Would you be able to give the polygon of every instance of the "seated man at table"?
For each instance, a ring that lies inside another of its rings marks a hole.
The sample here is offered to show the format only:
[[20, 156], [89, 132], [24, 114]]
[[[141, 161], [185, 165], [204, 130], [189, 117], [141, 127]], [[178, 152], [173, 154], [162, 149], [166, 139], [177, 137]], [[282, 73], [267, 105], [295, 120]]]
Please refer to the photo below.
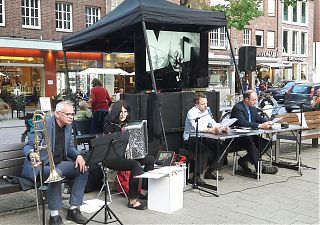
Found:
[[[188, 111], [187, 116], [185, 122], [185, 127], [183, 135], [184, 141], [186, 148], [192, 148], [189, 150], [195, 151], [196, 145], [195, 138], [189, 137], [191, 133], [195, 133], [197, 124], [196, 119], [198, 122], [198, 132], [205, 132], [217, 134], [228, 131], [223, 126], [215, 121], [212, 117], [210, 109], [207, 105], [207, 99], [205, 94], [201, 93], [196, 93], [193, 98], [194, 106]], [[217, 179], [216, 174], [214, 171], [219, 156], [217, 150], [218, 146], [218, 142], [216, 140], [207, 138], [202, 138], [199, 144], [199, 154], [197, 158], [196, 166], [196, 170], [197, 182], [202, 182], [200, 179], [200, 174], [203, 170], [203, 168], [206, 163], [208, 159], [208, 154], [211, 153], [213, 154], [213, 164], [209, 165], [207, 170], [204, 176], [205, 179]], [[226, 147], [220, 144], [219, 149], [223, 150]], [[218, 179], [222, 180], [224, 176], [219, 176]]]
[[[253, 90], [249, 90], [243, 93], [243, 101], [236, 103], [232, 109], [231, 114], [231, 118], [238, 118], [234, 125], [241, 127], [249, 127], [253, 129], [270, 129], [272, 124], [271, 122], [263, 118], [259, 115], [255, 105], [257, 101], [257, 94]], [[269, 141], [256, 135], [252, 136], [236, 138], [234, 142], [234, 146], [247, 150], [247, 154], [243, 157], [238, 160], [238, 164], [242, 167], [242, 169], [248, 172], [252, 172], [248, 165], [248, 161], [255, 166], [256, 172], [258, 167], [259, 153], [258, 145], [259, 147], [259, 141], [261, 144], [262, 153], [266, 152], [270, 147]], [[278, 168], [274, 166], [270, 166], [262, 165], [262, 173], [275, 174], [278, 172]]]

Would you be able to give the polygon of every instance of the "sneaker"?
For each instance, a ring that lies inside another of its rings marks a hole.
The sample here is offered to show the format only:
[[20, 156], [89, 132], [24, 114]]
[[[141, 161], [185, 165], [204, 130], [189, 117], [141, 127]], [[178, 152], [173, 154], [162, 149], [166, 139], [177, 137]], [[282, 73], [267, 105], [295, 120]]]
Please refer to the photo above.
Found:
[[262, 169], [262, 173], [267, 174], [276, 174], [278, 171], [278, 167], [274, 166], [267, 166], [263, 165]]
[[238, 164], [245, 172], [252, 172], [248, 165], [248, 163], [242, 156], [240, 159], [239, 157]]
[[82, 215], [79, 209], [77, 208], [70, 210], [69, 208], [66, 219], [69, 220], [73, 221], [78, 224], [84, 224], [86, 223], [88, 219]]
[[[216, 180], [217, 178], [217, 176], [215, 172], [213, 171], [209, 172], [211, 171], [206, 171], [204, 175], [204, 179], [212, 179]], [[225, 178], [221, 175], [219, 175], [218, 178], [218, 180], [222, 180]]]
[[62, 225], [64, 224], [62, 220], [62, 217], [60, 215], [54, 216], [52, 216], [54, 217], [50, 216], [49, 221], [49, 225]]

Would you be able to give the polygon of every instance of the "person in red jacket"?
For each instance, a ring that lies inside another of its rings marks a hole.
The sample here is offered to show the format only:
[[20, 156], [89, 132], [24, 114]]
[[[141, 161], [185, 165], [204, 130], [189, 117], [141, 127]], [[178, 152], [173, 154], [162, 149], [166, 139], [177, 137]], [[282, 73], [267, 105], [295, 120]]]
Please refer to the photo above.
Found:
[[109, 106], [111, 105], [112, 101], [107, 90], [102, 86], [102, 82], [99, 79], [95, 78], [92, 80], [91, 99], [92, 99], [91, 106], [92, 114], [93, 112], [92, 119], [92, 124], [91, 129], [92, 133], [102, 133], [103, 131], [104, 119], [108, 114]]

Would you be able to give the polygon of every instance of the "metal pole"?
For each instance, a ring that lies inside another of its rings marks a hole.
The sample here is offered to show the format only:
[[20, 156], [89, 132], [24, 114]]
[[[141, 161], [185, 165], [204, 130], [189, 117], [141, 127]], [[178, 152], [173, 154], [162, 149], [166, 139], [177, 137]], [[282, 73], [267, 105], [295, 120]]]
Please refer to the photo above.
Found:
[[145, 43], [146, 47], [147, 53], [150, 69], [151, 75], [152, 85], [154, 92], [156, 95], [159, 102], [159, 111], [161, 128], [165, 144], [166, 149], [168, 152], [168, 148], [166, 136], [163, 122], [162, 118], [161, 107], [160, 101], [159, 101], [157, 89], [155, 80], [154, 71], [153, 69], [151, 56], [150, 51], [147, 34], [146, 32], [146, 28], [145, 21], [142, 21], [142, 25], [144, 36]]
[[233, 48], [231, 41], [229, 32], [227, 26], [225, 26], [226, 31], [229, 42], [231, 52], [232, 60], [234, 64], [235, 68], [235, 73], [236, 77], [238, 80], [240, 88], [241, 93], [243, 94], [243, 89], [242, 84], [239, 73], [238, 66], [236, 62], [234, 53]]

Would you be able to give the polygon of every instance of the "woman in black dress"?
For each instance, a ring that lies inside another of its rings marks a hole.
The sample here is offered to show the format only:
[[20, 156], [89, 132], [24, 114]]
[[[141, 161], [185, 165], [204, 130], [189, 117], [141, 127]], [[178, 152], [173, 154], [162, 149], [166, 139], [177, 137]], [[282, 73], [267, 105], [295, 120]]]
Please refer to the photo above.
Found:
[[[128, 199], [129, 197], [128, 207], [141, 210], [146, 208], [145, 202], [141, 202], [138, 200], [139, 198], [143, 199], [147, 199], [147, 179], [142, 179], [142, 183], [141, 192], [138, 191], [139, 179], [133, 177], [140, 175], [145, 172], [154, 169], [154, 164], [155, 160], [153, 156], [147, 155], [141, 159], [122, 159], [108, 160], [106, 163], [107, 167], [113, 170], [120, 171], [131, 171], [129, 182], [129, 186]], [[128, 116], [129, 108], [126, 102], [122, 100], [114, 103], [111, 110], [106, 118], [104, 127], [103, 131], [105, 135], [106, 134], [124, 131]], [[144, 169], [142, 169], [141, 165], [144, 165]]]

